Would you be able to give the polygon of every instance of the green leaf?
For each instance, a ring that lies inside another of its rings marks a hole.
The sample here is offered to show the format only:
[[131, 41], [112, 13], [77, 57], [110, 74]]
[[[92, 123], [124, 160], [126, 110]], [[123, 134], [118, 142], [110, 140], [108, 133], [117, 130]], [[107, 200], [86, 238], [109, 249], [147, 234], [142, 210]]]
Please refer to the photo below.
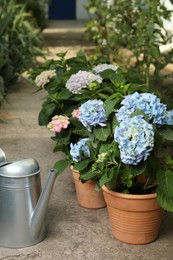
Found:
[[103, 174], [99, 181], [99, 183], [100, 187], [101, 187], [112, 180], [113, 176], [111, 173], [113, 171], [108, 171], [110, 172], [105, 172], [105, 174]]
[[112, 127], [113, 133], [114, 131], [117, 125], [118, 127], [119, 125], [119, 123], [116, 117], [117, 116], [113, 117], [112, 123]]
[[45, 113], [47, 116], [51, 116], [54, 111], [55, 110], [57, 105], [54, 103], [48, 103], [43, 105], [43, 109]]
[[171, 212], [173, 212], [173, 198], [171, 198], [164, 193], [163, 190], [159, 189], [161, 188], [159, 186], [156, 191], [157, 193], [157, 200], [160, 206], [165, 210]]
[[152, 45], [150, 48], [150, 53], [151, 55], [155, 60], [159, 60], [160, 58], [160, 51], [158, 46], [156, 46]]
[[119, 100], [117, 99], [114, 99], [110, 100], [106, 100], [104, 104], [105, 104], [105, 113], [107, 117], [114, 111], [114, 108], [117, 103], [119, 103]]
[[65, 88], [61, 89], [61, 90], [58, 96], [58, 100], [67, 100], [72, 96], [72, 92], [71, 94], [70, 91], [68, 89]]
[[161, 135], [163, 138], [163, 139], [173, 141], [173, 132], [169, 127], [165, 127], [158, 130], [158, 131]]
[[132, 117], [140, 115], [143, 115], [145, 120], [145, 121], [149, 122], [149, 116], [145, 114], [142, 110], [138, 109], [137, 109], [131, 114], [131, 118]]
[[56, 54], [58, 57], [64, 58], [67, 53], [67, 51], [65, 52], [60, 52]]
[[38, 122], [40, 126], [44, 126], [48, 124], [49, 122], [49, 117], [45, 114], [44, 110], [41, 110], [38, 117]]
[[94, 135], [98, 140], [102, 141], [106, 141], [108, 137], [111, 133], [111, 129], [110, 124], [108, 124], [104, 127], [98, 127], [94, 128]]
[[117, 185], [115, 185], [117, 181], [118, 172], [116, 168], [114, 167], [112, 167], [109, 172], [110, 176], [111, 177], [112, 175], [112, 178], [109, 179], [111, 180], [106, 183], [105, 184], [107, 188], [111, 190], [115, 189], [115, 186]]
[[69, 145], [70, 141], [70, 137], [71, 133], [70, 132], [67, 136], [58, 138], [56, 137], [55, 136], [54, 141], [56, 141], [58, 146], [63, 145]]
[[166, 171], [161, 170], [158, 172], [157, 173], [158, 186], [157, 191], [157, 198], [159, 203], [162, 208], [168, 211], [169, 211], [173, 212], [173, 172], [168, 170]]
[[90, 171], [84, 174], [80, 174], [80, 177], [81, 181], [85, 182], [92, 179], [98, 175], [92, 171]]
[[88, 166], [89, 160], [90, 159], [85, 159], [87, 160], [83, 160], [78, 163], [77, 162], [74, 166], [74, 169], [79, 171], [84, 169]]
[[58, 175], [62, 173], [68, 165], [68, 161], [66, 160], [60, 160], [58, 161], [54, 164], [54, 168], [57, 169], [58, 173], [57, 172]]
[[100, 148], [99, 153], [103, 153], [107, 152], [112, 148], [112, 144], [102, 144]]
[[133, 176], [137, 176], [143, 174], [145, 171], [146, 167], [146, 163], [144, 162], [142, 163], [141, 163], [135, 166], [128, 165], [125, 167], [127, 167], [129, 172], [132, 173]]
[[80, 135], [78, 136], [84, 137], [88, 137], [88, 131], [87, 130], [79, 129], [75, 129], [74, 131], [73, 129], [73, 134]]

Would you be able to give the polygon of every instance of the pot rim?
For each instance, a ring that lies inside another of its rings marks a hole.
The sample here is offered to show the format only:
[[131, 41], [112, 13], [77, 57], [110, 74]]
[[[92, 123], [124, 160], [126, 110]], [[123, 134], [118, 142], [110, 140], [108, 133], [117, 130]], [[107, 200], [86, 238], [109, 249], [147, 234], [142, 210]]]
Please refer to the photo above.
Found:
[[115, 195], [120, 198], [124, 198], [132, 200], [132, 199], [136, 200], [135, 199], [141, 200], [146, 199], [150, 199], [155, 198], [157, 197], [157, 193], [155, 192], [156, 193], [146, 194], [127, 194], [114, 191], [110, 190], [104, 185], [103, 187], [102, 185], [102, 190], [107, 193], [108, 193], [113, 196], [115, 196]]

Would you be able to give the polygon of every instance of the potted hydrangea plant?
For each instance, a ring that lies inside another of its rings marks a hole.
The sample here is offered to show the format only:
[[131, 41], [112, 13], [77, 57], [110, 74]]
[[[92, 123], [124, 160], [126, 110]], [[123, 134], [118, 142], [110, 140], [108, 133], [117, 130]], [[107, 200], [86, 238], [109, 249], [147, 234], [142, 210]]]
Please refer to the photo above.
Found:
[[[88, 145], [91, 154], [94, 154], [95, 158], [91, 161], [87, 146], [82, 152], [78, 146], [78, 154], [83, 155], [83, 157], [78, 158], [74, 168], [80, 170], [80, 178], [84, 182], [90, 179], [96, 179], [98, 188], [103, 189], [103, 193], [106, 201], [114, 235], [118, 239], [127, 243], [138, 244], [143, 244], [151, 242], [157, 238], [161, 221], [161, 217], [164, 209], [173, 212], [173, 190], [172, 186], [173, 180], [173, 163], [171, 151], [172, 148], [173, 134], [172, 128], [173, 124], [173, 110], [168, 110], [166, 105], [162, 103], [158, 97], [151, 93], [140, 93], [136, 92], [127, 96], [121, 101], [121, 106], [113, 115], [112, 113], [104, 117], [99, 109], [97, 120], [91, 120], [92, 116], [87, 116], [87, 111], [82, 108], [85, 104], [82, 105], [79, 112], [78, 118], [91, 134], [85, 145]], [[74, 150], [74, 145], [71, 146], [71, 156], [75, 156]], [[102, 130], [104, 133], [104, 139], [100, 138]], [[105, 112], [107, 102], [104, 102]], [[150, 215], [146, 214], [146, 211], [152, 214]], [[120, 212], [123, 211], [122, 218]], [[144, 209], [148, 203], [147, 209]], [[145, 217], [143, 223], [143, 214]], [[112, 220], [112, 216], [116, 218]], [[90, 110], [92, 111], [90, 103]], [[108, 124], [110, 127], [108, 131]]]
[[[172, 129], [173, 121], [173, 110], [168, 110], [166, 105], [162, 103], [158, 97], [139, 84], [134, 83], [128, 72], [104, 62], [100, 64], [100, 61], [89, 62], [83, 54], [79, 53], [76, 58], [64, 59], [65, 54], [58, 54], [62, 59], [55, 61], [48, 61], [42, 66], [31, 73], [31, 76], [39, 87], [43, 87], [48, 92], [39, 115], [39, 125], [46, 125], [49, 129], [54, 131], [55, 135], [51, 138], [56, 142], [54, 152], [61, 151], [65, 153], [65, 159], [55, 163], [55, 167], [61, 172], [66, 168], [68, 164], [72, 164], [74, 170], [79, 172], [81, 182], [85, 183], [91, 180], [95, 182], [98, 190], [102, 190], [110, 213], [112, 208], [116, 205], [129, 205], [125, 200], [121, 201], [117, 199], [111, 203], [108, 202], [108, 197], [114, 198], [114, 194], [119, 194], [119, 198], [125, 195], [132, 197], [136, 194], [140, 199], [141, 210], [137, 205], [137, 213], [131, 212], [130, 222], [131, 226], [121, 233], [121, 231], [124, 221], [116, 221], [121, 219], [117, 212], [112, 214], [119, 217], [112, 221], [113, 233], [119, 239], [128, 243], [141, 244], [150, 242], [157, 238], [158, 234], [158, 229], [155, 231], [155, 226], [159, 227], [160, 223], [160, 219], [155, 216], [162, 216], [162, 208], [169, 211], [173, 211], [173, 191], [172, 187], [173, 181], [173, 163], [171, 155], [171, 149], [173, 138], [173, 133]], [[141, 218], [138, 213], [143, 210], [146, 203], [142, 204], [143, 196], [149, 201], [149, 210], [153, 215], [145, 220], [145, 224], [138, 230]], [[145, 235], [143, 236], [143, 229], [145, 226], [154, 228], [154, 230], [144, 231]], [[47, 70], [49, 71], [45, 78], [42, 79], [42, 73]], [[115, 231], [115, 223], [118, 223], [118, 231]], [[122, 233], [126, 235], [127, 240], [123, 240]], [[39, 76], [43, 84], [39, 83]], [[123, 213], [130, 210], [123, 209]], [[133, 234], [133, 241], [129, 234]], [[132, 222], [132, 216], [136, 216]], [[148, 239], [143, 241], [143, 237]]]
[[[75, 159], [71, 157], [72, 144], [79, 143], [73, 147], [79, 147], [83, 144], [83, 140], [91, 136], [89, 129], [89, 121], [88, 125], [84, 123], [85, 118], [82, 121], [82, 116], [80, 115], [81, 120], [78, 120], [79, 108], [80, 106], [84, 111], [89, 110], [94, 106], [96, 109], [102, 106], [104, 101], [106, 104], [106, 109], [105, 113], [108, 115], [115, 109], [126, 94], [131, 93], [142, 88], [141, 85], [134, 83], [129, 79], [129, 75], [127, 71], [120, 68], [115, 64], [110, 64], [108, 60], [104, 58], [90, 60], [81, 52], [79, 52], [76, 57], [65, 59], [65, 53], [58, 53], [58, 60], [48, 60], [42, 65], [34, 69], [30, 72], [30, 76], [38, 88], [40, 90], [44, 89], [47, 94], [43, 103], [42, 108], [39, 114], [39, 124], [46, 126], [56, 134], [52, 138], [56, 144], [53, 152], [64, 152], [65, 156], [65, 160], [60, 160], [55, 163], [54, 167], [57, 168], [59, 173], [64, 171], [68, 164], [72, 165], [76, 163]], [[96, 127], [94, 134], [104, 140], [105, 131], [110, 131], [110, 124], [100, 132]], [[88, 169], [96, 159], [97, 149], [91, 155]], [[93, 121], [92, 126], [97, 126], [97, 115]], [[81, 104], [87, 103], [84, 107]], [[95, 181], [95, 178], [89, 181]], [[105, 115], [102, 120], [104, 121]]]
[[133, 83], [133, 81], [129, 80], [129, 76], [127, 71], [120, 68], [115, 64], [110, 64], [106, 58], [100, 58], [89, 60], [83, 52], [79, 52], [76, 57], [70, 58], [65, 58], [66, 53], [61, 53], [57, 54], [57, 59], [48, 60], [43, 64], [31, 70], [29, 75], [38, 89], [38, 90], [44, 90], [46, 94], [38, 118], [39, 125], [43, 126], [47, 126], [50, 130], [55, 132], [55, 136], [52, 137], [56, 144], [53, 152], [63, 151], [66, 156], [66, 160], [56, 162], [54, 166], [59, 168], [59, 171], [63, 171], [69, 162], [70, 156], [69, 158], [70, 143], [75, 143], [82, 138], [88, 138], [88, 132], [81, 122], [79, 122], [76, 118], [80, 105], [91, 99], [99, 99], [104, 102], [109, 97], [107, 112], [108, 113], [123, 99], [124, 95], [131, 93], [142, 88], [140, 84]]

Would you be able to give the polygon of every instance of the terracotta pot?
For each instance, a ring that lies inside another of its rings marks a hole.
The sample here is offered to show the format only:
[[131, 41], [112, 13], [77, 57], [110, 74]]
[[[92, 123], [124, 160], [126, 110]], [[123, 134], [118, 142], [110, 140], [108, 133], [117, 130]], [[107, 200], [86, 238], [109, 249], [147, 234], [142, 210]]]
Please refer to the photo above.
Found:
[[77, 199], [80, 206], [87, 208], [93, 209], [97, 209], [101, 208], [106, 207], [106, 204], [103, 195], [103, 193], [101, 192], [96, 191], [95, 188], [96, 183], [92, 181], [87, 181], [86, 183], [82, 183], [79, 179], [79, 172], [75, 170], [71, 169], [72, 171], [73, 176], [76, 190]]
[[108, 190], [104, 185], [103, 188], [103, 192], [105, 200], [107, 205], [109, 217], [112, 228], [113, 235], [119, 240], [126, 243], [131, 244], [145, 244], [149, 243], [153, 241], [158, 237], [163, 211], [157, 202], [156, 197], [156, 193], [153, 194], [141, 195], [124, 194]]

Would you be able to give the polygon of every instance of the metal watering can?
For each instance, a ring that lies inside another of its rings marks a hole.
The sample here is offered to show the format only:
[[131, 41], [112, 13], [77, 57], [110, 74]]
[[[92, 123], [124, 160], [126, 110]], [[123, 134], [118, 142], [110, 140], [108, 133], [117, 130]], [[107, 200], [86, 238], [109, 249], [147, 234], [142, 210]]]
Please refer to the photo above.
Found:
[[53, 186], [55, 180], [58, 172], [54, 169], [51, 170], [47, 178], [45, 186], [42, 192], [40, 174], [40, 168], [36, 160], [30, 158], [13, 162], [8, 162], [4, 153], [0, 148], [0, 246], [14, 248], [27, 247], [38, 243], [44, 239], [46, 230], [44, 221], [46, 212], [47, 206]]

